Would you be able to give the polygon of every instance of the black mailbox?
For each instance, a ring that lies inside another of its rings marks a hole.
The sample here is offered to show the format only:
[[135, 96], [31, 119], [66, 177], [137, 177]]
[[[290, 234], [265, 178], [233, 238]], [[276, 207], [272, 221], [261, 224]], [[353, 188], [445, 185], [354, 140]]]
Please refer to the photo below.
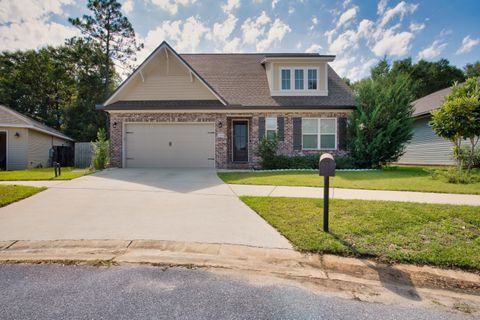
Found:
[[322, 176], [335, 176], [335, 172], [336, 164], [334, 159], [332, 155], [328, 153], [325, 153], [321, 155], [319, 162], [319, 175]]
[[325, 232], [329, 232], [329, 176], [335, 176], [336, 163], [332, 155], [327, 153], [321, 155], [319, 162], [319, 175], [324, 177], [324, 216], [323, 229]]

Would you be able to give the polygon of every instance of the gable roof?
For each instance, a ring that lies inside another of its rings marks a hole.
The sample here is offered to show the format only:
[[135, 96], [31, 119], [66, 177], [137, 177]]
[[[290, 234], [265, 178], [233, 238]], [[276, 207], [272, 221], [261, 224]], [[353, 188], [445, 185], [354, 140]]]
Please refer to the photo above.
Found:
[[414, 111], [412, 115], [413, 117], [417, 117], [423, 115], [429, 114], [436, 109], [440, 108], [443, 103], [444, 98], [450, 94], [453, 88], [449, 87], [432, 93], [428, 95], [418, 99], [413, 102]]
[[20, 113], [14, 110], [3, 105], [0, 105], [0, 127], [13, 127], [26, 128], [34, 130], [60, 138], [71, 141], [75, 140], [54, 129], [47, 126]]
[[141, 72], [142, 68], [158, 53], [161, 48], [166, 48], [175, 54], [184, 65], [202, 82], [207, 86], [223, 105], [210, 101], [212, 109], [223, 109], [230, 107], [263, 108], [298, 108], [302, 107], [308, 109], [353, 108], [355, 104], [353, 94], [351, 90], [332, 68], [328, 65], [328, 96], [271, 96], [264, 64], [265, 59], [281, 57], [326, 59], [330, 62], [335, 56], [328, 55], [293, 53], [244, 53], [224, 54], [220, 53], [204, 54], [177, 54], [166, 42], [162, 43], [117, 89], [103, 104], [97, 107], [104, 110], [127, 109], [131, 107], [139, 109], [143, 105], [152, 109], [165, 109], [186, 108], [187, 102], [195, 106], [209, 108], [204, 102], [176, 100], [172, 101], [117, 101], [112, 103], [115, 96], [129, 81], [133, 77]]

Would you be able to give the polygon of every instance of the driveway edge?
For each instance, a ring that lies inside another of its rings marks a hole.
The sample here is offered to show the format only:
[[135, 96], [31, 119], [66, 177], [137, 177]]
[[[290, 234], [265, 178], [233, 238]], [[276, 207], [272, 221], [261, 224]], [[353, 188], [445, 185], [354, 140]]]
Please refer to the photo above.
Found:
[[387, 284], [432, 289], [442, 289], [480, 296], [480, 275], [466, 271], [442, 269], [433, 267], [402, 264], [389, 265], [366, 259], [360, 259], [330, 255], [305, 254], [289, 249], [262, 248], [239, 245], [195, 243], [168, 241], [145, 240], [54, 240], [52, 241], [7, 241], [0, 243], [0, 264], [23, 263], [51, 263], [100, 265], [121, 264], [146, 264], [160, 266], [178, 266], [216, 268], [261, 272], [287, 277], [300, 278], [315, 281], [324, 280], [345, 281], [361, 283], [367, 281], [375, 281]]

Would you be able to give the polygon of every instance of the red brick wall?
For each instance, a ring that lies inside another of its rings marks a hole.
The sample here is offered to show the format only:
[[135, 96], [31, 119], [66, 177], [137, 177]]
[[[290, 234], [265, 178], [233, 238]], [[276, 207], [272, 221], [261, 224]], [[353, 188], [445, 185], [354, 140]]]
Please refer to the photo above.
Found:
[[[255, 155], [255, 151], [258, 145], [259, 140], [258, 129], [258, 121], [259, 117], [285, 117], [285, 132], [284, 141], [279, 143], [279, 153], [287, 155], [316, 154], [321, 152], [310, 150], [306, 151], [300, 150], [293, 150], [293, 117], [346, 117], [348, 113], [342, 112], [304, 112], [300, 113], [284, 112], [259, 113], [244, 115], [230, 115], [223, 113], [133, 113], [114, 113], [110, 114], [111, 163], [112, 166], [121, 167], [122, 163], [123, 126], [125, 122], [163, 122], [167, 123], [172, 122], [211, 122], [215, 123], [216, 133], [216, 168], [233, 168], [258, 167], [259, 158]], [[249, 133], [249, 164], [236, 165], [231, 162], [231, 119], [248, 119], [250, 124]], [[335, 153], [344, 153], [343, 149], [332, 152]]]

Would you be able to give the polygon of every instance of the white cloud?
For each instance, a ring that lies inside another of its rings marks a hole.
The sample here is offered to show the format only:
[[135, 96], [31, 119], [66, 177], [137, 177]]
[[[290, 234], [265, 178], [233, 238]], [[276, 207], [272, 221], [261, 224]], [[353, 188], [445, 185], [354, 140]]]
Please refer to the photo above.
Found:
[[424, 29], [425, 28], [425, 24], [421, 23], [414, 23], [412, 22], [409, 27], [410, 31], [414, 32], [418, 32]]
[[281, 20], [277, 18], [273, 23], [268, 32], [266, 38], [258, 42], [255, 49], [259, 52], [264, 52], [269, 50], [273, 44], [280, 42], [284, 37], [287, 33], [291, 31], [291, 28]]
[[409, 51], [411, 47], [411, 41], [415, 35], [409, 32], [403, 32], [395, 33], [394, 29], [392, 28], [384, 31], [380, 38], [373, 46], [372, 50], [376, 56], [392, 55], [395, 56], [402, 56], [406, 55]]
[[290, 6], [288, 10], [288, 14], [290, 15], [294, 13], [295, 12], [295, 8], [292, 6]]
[[265, 33], [265, 25], [269, 23], [271, 20], [266, 14], [264, 10], [254, 21], [252, 18], [247, 18], [242, 25], [241, 28], [243, 32], [243, 39], [244, 43], [249, 44], [254, 44], [260, 36]]
[[241, 39], [237, 37], [236, 37], [231, 40], [226, 42], [223, 48], [222, 52], [229, 53], [236, 53], [244, 51], [242, 50], [241, 50], [240, 46], [241, 42]]
[[461, 54], [470, 52], [473, 48], [479, 44], [480, 44], [480, 39], [474, 39], [469, 36], [471, 35], [467, 35], [462, 41], [462, 45], [456, 52], [456, 54]]
[[222, 9], [225, 13], [229, 13], [236, 9], [238, 9], [240, 6], [240, 0], [227, 0], [227, 1], [223, 6], [222, 4]]
[[356, 6], [347, 10], [343, 13], [340, 16], [337, 23], [336, 28], [338, 28], [344, 25], [356, 16], [358, 12], [358, 7]]
[[343, 57], [337, 57], [331, 64], [334, 69], [338, 73], [342, 76], [345, 76], [349, 67], [349, 65], [355, 62], [357, 57], [353, 56], [345, 56]]
[[417, 4], [409, 4], [404, 1], [399, 2], [395, 7], [389, 9], [384, 13], [382, 18], [380, 22], [381, 27], [385, 26], [388, 22], [396, 16], [400, 16], [400, 20], [403, 20], [404, 16], [408, 13], [412, 13], [415, 12], [418, 6]]
[[16, 0], [3, 0], [0, 9], [0, 47], [7, 50], [19, 50], [34, 49], [42, 47], [46, 45], [58, 45], [63, 44], [65, 39], [79, 34], [79, 30], [71, 26], [50, 21], [51, 15], [65, 16], [64, 7], [66, 5], [73, 4], [73, 0], [53, 0], [49, 1], [33, 0], [28, 2]]
[[322, 47], [321, 45], [317, 44], [312, 44], [312, 45], [304, 51], [307, 53], [318, 53], [319, 51]]
[[300, 42], [297, 42], [296, 47], [297, 51], [298, 50], [302, 47], [302, 42], [298, 41]]
[[387, 0], [380, 0], [377, 7], [377, 13], [378, 15], [382, 15], [384, 12], [386, 8], [387, 4]]
[[329, 47], [329, 51], [334, 54], [339, 54], [349, 48], [355, 48], [358, 46], [358, 42], [359, 38], [357, 33], [352, 30], [348, 30], [341, 34], [332, 42], [331, 43]]
[[429, 47], [425, 48], [418, 53], [418, 57], [421, 59], [431, 59], [436, 57], [440, 55], [445, 48], [446, 48], [447, 44], [442, 42], [438, 40], [435, 40]]
[[149, 31], [144, 39], [140, 39], [145, 45], [144, 49], [138, 53], [138, 61], [143, 61], [163, 40], [167, 41], [179, 52], [196, 52], [200, 43], [205, 37], [209, 30], [199, 19], [198, 17], [191, 16], [185, 20], [167, 21], [162, 22], [162, 24], [156, 28]]
[[272, 0], [271, 7], [272, 5], [272, 9], [275, 9], [277, 4], [278, 4], [280, 0]]
[[132, 0], [126, 0], [122, 5], [122, 9], [125, 14], [128, 14], [132, 12], [134, 8], [134, 1]]
[[356, 81], [361, 79], [369, 74], [371, 69], [378, 61], [378, 60], [374, 58], [367, 60], [363, 58], [358, 61], [361, 63], [356, 63], [354, 66], [347, 69], [346, 72], [345, 76], [351, 80]]
[[171, 15], [175, 15], [178, 11], [180, 5], [181, 6], [186, 7], [195, 3], [197, 1], [195, 0], [150, 0], [152, 4], [156, 5], [156, 6], [162, 10], [169, 12]]
[[311, 25], [309, 29], [312, 30], [318, 25], [318, 18], [315, 16], [313, 16], [311, 20], [312, 25]]
[[233, 14], [229, 14], [227, 18], [224, 22], [220, 23], [216, 22], [213, 26], [212, 33], [211, 33], [207, 35], [207, 39], [212, 39], [216, 41], [226, 41], [234, 30], [237, 22], [238, 20]]

